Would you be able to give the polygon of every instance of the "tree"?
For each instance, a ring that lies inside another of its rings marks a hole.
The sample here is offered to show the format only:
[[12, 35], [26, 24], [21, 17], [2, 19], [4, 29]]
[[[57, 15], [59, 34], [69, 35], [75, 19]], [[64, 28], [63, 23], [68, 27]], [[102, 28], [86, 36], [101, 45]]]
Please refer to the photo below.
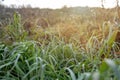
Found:
[[103, 9], [104, 7], [104, 0], [101, 0], [101, 5]]
[[116, 0], [116, 9], [119, 20], [120, 19], [120, 15], [119, 8], [119, 0]]

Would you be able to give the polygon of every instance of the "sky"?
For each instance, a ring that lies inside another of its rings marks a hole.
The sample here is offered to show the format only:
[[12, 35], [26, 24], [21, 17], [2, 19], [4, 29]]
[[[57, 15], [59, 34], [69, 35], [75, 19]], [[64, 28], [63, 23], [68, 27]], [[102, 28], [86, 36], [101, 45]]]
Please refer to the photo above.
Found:
[[[81, 6], [84, 7], [86, 6], [91, 7], [101, 7], [101, 0], [35, 0], [37, 1], [33, 0], [5, 0], [1, 3], [8, 6], [13, 5], [13, 4], [18, 6], [23, 5], [31, 5], [32, 7], [47, 8], [53, 8], [54, 9], [63, 7], [65, 5], [69, 7]], [[115, 7], [116, 3], [114, 2], [117, 0], [105, 0], [104, 5], [107, 9], [108, 8]]]

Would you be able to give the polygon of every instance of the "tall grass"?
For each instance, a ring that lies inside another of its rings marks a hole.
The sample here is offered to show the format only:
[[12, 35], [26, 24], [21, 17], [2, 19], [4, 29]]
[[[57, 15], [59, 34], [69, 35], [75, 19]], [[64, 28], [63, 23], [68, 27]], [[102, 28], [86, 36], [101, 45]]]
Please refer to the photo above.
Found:
[[6, 34], [5, 36], [9, 39], [8, 40], [13, 42], [16, 41], [24, 41], [27, 35], [27, 33], [25, 31], [23, 26], [21, 22], [21, 15], [19, 13], [15, 12], [13, 18], [13, 22], [10, 24], [4, 29]]
[[[99, 28], [92, 30], [94, 31], [84, 33], [83, 38], [81, 36], [80, 31], [84, 30], [83, 28], [82, 30], [77, 26], [73, 26], [73, 24], [69, 24], [71, 25], [69, 28], [68, 24], [65, 25], [58, 30], [59, 26], [56, 28], [54, 27], [45, 29], [39, 29], [35, 28], [33, 31], [34, 35], [32, 36], [32, 40], [28, 40], [24, 37], [30, 37], [28, 36], [27, 36], [21, 23], [19, 15], [15, 12], [14, 18], [14, 22], [5, 29], [7, 29], [7, 33], [6, 35], [10, 37], [12, 39], [12, 43], [10, 45], [6, 44], [5, 43], [4, 41], [0, 43], [0, 79], [3, 80], [120, 80], [120, 62], [119, 58], [115, 57], [114, 58], [114, 53], [111, 51], [116, 47], [115, 44], [115, 40], [117, 32], [116, 30], [115, 30], [110, 26], [109, 25], [105, 27], [103, 26], [102, 30], [100, 31]], [[84, 46], [82, 42], [83, 41], [84, 41], [85, 39]], [[101, 33], [100, 37], [97, 36]], [[76, 34], [80, 34], [77, 37]], [[99, 29], [100, 33], [97, 32]], [[39, 31], [34, 31], [37, 29]], [[79, 39], [79, 38], [83, 40], [79, 40]], [[67, 26], [67, 28], [64, 27]]]
[[76, 49], [72, 44], [65, 44], [64, 42], [60, 43], [56, 42], [51, 42], [46, 46], [39, 46], [37, 42], [33, 41], [27, 41], [25, 42], [17, 42], [9, 46], [6, 45], [1, 43], [0, 46], [0, 79], [5, 80], [3, 79], [12, 80], [10, 79], [17, 80], [58, 80], [84, 80], [82, 79], [89, 80], [108, 80], [110, 79], [115, 80], [119, 80], [120, 70], [120, 66], [119, 59], [112, 59], [114, 60], [106, 59], [101, 61], [99, 56], [98, 55], [94, 55], [94, 59], [92, 59], [90, 58], [92, 57], [87, 54], [77, 50]]

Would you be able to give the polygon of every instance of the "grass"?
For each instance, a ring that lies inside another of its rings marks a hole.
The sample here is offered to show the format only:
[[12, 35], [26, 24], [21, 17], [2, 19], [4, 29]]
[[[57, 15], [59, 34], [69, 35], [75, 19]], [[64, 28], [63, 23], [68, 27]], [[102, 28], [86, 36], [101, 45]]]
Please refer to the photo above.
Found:
[[68, 44], [52, 42], [49, 43], [48, 46], [38, 46], [38, 43], [33, 41], [25, 41], [27, 42], [22, 42], [14, 43], [14, 44], [10, 46], [6, 46], [6, 45], [1, 43], [0, 46], [0, 78], [4, 80], [4, 79], [11, 80], [11, 79], [18, 80], [58, 80], [84, 80], [82, 79], [89, 80], [96, 80], [96, 79], [97, 78], [101, 78], [97, 80], [107, 80], [111, 79], [114, 80], [118, 80], [120, 79], [119, 74], [120, 76], [120, 66], [119, 59], [107, 59], [101, 60], [100, 61], [101, 57], [97, 55], [89, 55], [86, 53], [80, 52], [80, 49], [79, 51], [74, 48], [72, 44]]
[[[91, 34], [84, 33], [83, 37], [80, 37], [81, 36], [80, 31], [84, 30], [83, 28], [82, 30], [78, 27], [73, 26], [73, 24], [63, 24], [55, 25], [59, 27], [53, 27], [45, 29], [47, 30], [34, 28], [33, 33], [35, 35], [28, 36], [26, 32], [26, 34], [23, 33], [25, 32], [19, 20], [18, 14], [14, 14], [14, 20], [13, 24], [10, 25], [5, 28], [5, 30], [8, 30], [8, 33], [4, 34], [12, 38], [12, 40], [9, 45], [6, 41], [1, 41], [0, 46], [0, 79], [3, 80], [120, 80], [120, 61], [119, 57], [115, 57], [114, 51], [113, 53], [112, 51], [118, 46], [115, 46], [115, 40], [117, 32], [117, 30], [113, 30], [109, 25], [106, 27], [103, 26], [104, 29], [98, 34], [97, 30], [101, 31], [99, 29], [95, 29], [91, 32], [88, 32]], [[99, 34], [102, 34], [99, 39]], [[64, 26], [60, 28], [60, 25]], [[64, 27], [67, 26], [67, 28]]]

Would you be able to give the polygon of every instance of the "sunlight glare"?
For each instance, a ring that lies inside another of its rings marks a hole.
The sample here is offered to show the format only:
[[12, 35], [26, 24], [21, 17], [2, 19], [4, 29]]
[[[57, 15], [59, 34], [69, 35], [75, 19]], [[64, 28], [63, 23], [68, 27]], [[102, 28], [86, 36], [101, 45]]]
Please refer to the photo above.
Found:
[[[47, 8], [51, 8], [55, 9], [56, 8], [60, 8], [64, 6], [65, 5], [67, 5], [69, 7], [81, 6], [86, 7], [84, 6], [93, 7], [101, 7], [101, 0], [35, 0], [37, 1], [33, 0], [15, 0], [9, 1], [11, 0], [4, 0], [6, 1], [2, 2], [3, 4], [9, 6], [13, 4], [18, 6], [23, 5], [31, 5], [33, 7]], [[117, 0], [105, 0], [104, 4], [107, 9], [109, 7], [110, 8], [115, 6], [116, 5], [115, 1]]]

